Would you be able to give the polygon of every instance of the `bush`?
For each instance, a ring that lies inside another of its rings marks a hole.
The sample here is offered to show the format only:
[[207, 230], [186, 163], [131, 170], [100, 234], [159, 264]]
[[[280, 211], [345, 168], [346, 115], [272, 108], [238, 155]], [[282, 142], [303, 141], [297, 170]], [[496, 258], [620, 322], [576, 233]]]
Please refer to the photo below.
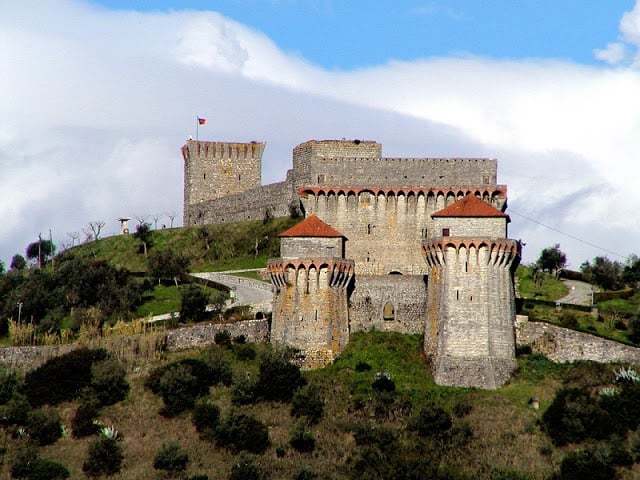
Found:
[[79, 438], [92, 435], [98, 432], [98, 427], [95, 423], [99, 413], [100, 403], [93, 390], [88, 389], [81, 394], [79, 403], [71, 422], [72, 433], [74, 437]]
[[18, 447], [14, 454], [11, 465], [11, 477], [16, 479], [27, 478], [32, 468], [32, 466], [38, 459], [38, 453], [36, 448], [30, 445], [24, 445]]
[[579, 325], [577, 317], [575, 313], [571, 311], [565, 310], [560, 316], [560, 325], [565, 328], [572, 329], [577, 329]]
[[467, 400], [462, 400], [455, 404], [453, 408], [453, 412], [456, 417], [461, 418], [466, 416], [471, 413], [473, 407], [471, 403]]
[[214, 340], [216, 344], [225, 347], [230, 347], [231, 345], [231, 334], [227, 330], [223, 330], [219, 332], [217, 332], [214, 336]]
[[209, 432], [214, 432], [216, 427], [218, 426], [220, 414], [220, 409], [210, 401], [206, 399], [202, 399], [196, 403], [192, 415], [192, 421], [198, 433]]
[[122, 450], [116, 439], [101, 437], [89, 445], [87, 458], [83, 464], [83, 471], [89, 476], [112, 475], [120, 471], [123, 458]]
[[188, 285], [181, 288], [181, 302], [180, 319], [183, 321], [200, 321], [206, 319], [206, 308], [209, 302], [209, 297], [205, 291], [198, 285]]
[[368, 363], [361, 361], [360, 361], [356, 364], [355, 369], [358, 372], [362, 372], [369, 371], [373, 368]]
[[129, 390], [129, 385], [126, 380], [126, 373], [124, 368], [118, 360], [114, 359], [108, 359], [95, 363], [92, 367], [92, 376], [91, 385], [96, 393], [98, 399], [102, 405], [111, 405], [125, 399]]
[[633, 430], [637, 429], [640, 423], [640, 384], [632, 383], [623, 383], [616, 395], [610, 396], [605, 396], [601, 398], [600, 405], [610, 416], [617, 432], [622, 435], [628, 430]]
[[157, 470], [162, 470], [174, 474], [185, 470], [189, 461], [188, 455], [180, 446], [177, 442], [169, 442], [171, 443], [163, 444], [162, 446], [155, 456], [153, 466]]
[[[220, 372], [216, 371], [209, 362], [208, 358], [204, 360], [192, 359], [185, 359], [170, 363], [152, 370], [145, 381], [145, 387], [149, 389], [154, 393], [159, 395], [161, 393], [160, 384], [160, 380], [165, 373], [170, 370], [177, 367], [184, 367], [188, 369], [190, 374], [196, 377], [198, 383], [201, 387], [203, 394], [207, 392], [209, 387], [216, 383], [220, 383]], [[230, 364], [229, 366], [229, 376], [230, 374]]]
[[602, 408], [587, 393], [577, 389], [562, 389], [556, 395], [552, 403], [542, 417], [545, 430], [556, 445], [563, 445], [569, 443], [577, 443], [588, 438], [603, 439], [613, 433], [614, 426], [610, 415]]
[[48, 404], [54, 405], [61, 402], [74, 399], [82, 389], [90, 385], [92, 378], [91, 370], [94, 363], [107, 359], [107, 352], [103, 349], [96, 349], [80, 348], [60, 356], [52, 358], [42, 365], [26, 374], [23, 390], [32, 406], [37, 406]]
[[164, 402], [163, 414], [173, 416], [178, 414], [193, 407], [195, 401], [198, 396], [204, 393], [201, 385], [188, 367], [184, 365], [177, 365], [172, 368], [167, 369], [159, 380], [159, 392]]
[[422, 408], [417, 416], [412, 421], [409, 426], [411, 430], [416, 432], [421, 437], [441, 436], [449, 432], [452, 426], [452, 420], [449, 414], [437, 405], [430, 403]]
[[234, 405], [246, 405], [254, 403], [257, 401], [256, 387], [256, 383], [248, 376], [237, 381], [232, 390], [231, 394], [232, 396], [231, 400]]
[[260, 421], [249, 415], [232, 413], [220, 424], [216, 430], [215, 435], [217, 442], [222, 446], [226, 447], [235, 452], [245, 450], [254, 453], [263, 453], [269, 445], [269, 437], [267, 427]]
[[396, 435], [394, 431], [386, 427], [380, 426], [376, 424], [368, 424], [364, 425], [358, 425], [355, 427], [353, 432], [355, 441], [357, 446], [377, 447], [383, 449], [396, 442]]
[[70, 473], [64, 465], [47, 459], [38, 458], [29, 466], [29, 474], [25, 477], [29, 480], [63, 480], [69, 477]]
[[234, 352], [238, 360], [245, 361], [250, 361], [256, 359], [256, 352], [255, 348], [253, 344], [238, 344], [234, 346]]
[[0, 405], [4, 405], [9, 401], [18, 390], [19, 385], [19, 381], [17, 376], [15, 372], [10, 371], [6, 370], [2, 370], [0, 374]]
[[312, 452], [315, 448], [315, 439], [311, 431], [307, 430], [303, 422], [298, 422], [292, 431], [289, 442], [292, 447], [299, 452], [303, 453], [307, 453]]
[[46, 412], [41, 410], [36, 410], [29, 413], [27, 420], [26, 430], [29, 435], [38, 445], [43, 446], [55, 443], [62, 435], [62, 427], [59, 415], [55, 411], [51, 410]]
[[299, 367], [289, 362], [285, 354], [281, 352], [274, 352], [264, 357], [260, 365], [259, 374], [256, 386], [256, 392], [258, 396], [265, 400], [278, 401], [285, 402], [290, 401], [295, 391], [306, 383], [300, 371]]
[[614, 329], [615, 328], [619, 330], [624, 331], [627, 329], [627, 326], [624, 321], [620, 320], [617, 320], [614, 325]]
[[232, 383], [232, 369], [231, 364], [224, 354], [224, 351], [217, 347], [211, 347], [204, 352], [202, 356], [202, 360], [208, 368], [211, 382], [211, 384], [222, 384], [229, 387]]
[[233, 338], [233, 342], [239, 345], [248, 343], [245, 335], [241, 334]]
[[530, 476], [513, 470], [494, 469], [491, 473], [490, 480], [532, 480]]
[[319, 422], [323, 415], [324, 407], [324, 402], [322, 398], [321, 392], [317, 385], [312, 384], [301, 388], [295, 393], [292, 399], [292, 406], [291, 415], [298, 417], [305, 416], [310, 423], [314, 424]]
[[5, 426], [19, 425], [25, 425], [30, 411], [31, 411], [31, 406], [24, 395], [16, 394], [4, 405], [0, 406], [0, 423]]
[[606, 455], [600, 450], [579, 450], [570, 453], [563, 459], [560, 467], [559, 480], [582, 480], [586, 479], [593, 480], [613, 480], [619, 477]]
[[389, 374], [385, 372], [380, 372], [376, 374], [376, 375], [372, 384], [372, 387], [375, 392], [395, 392], [396, 387], [394, 382]]
[[294, 477], [294, 480], [316, 480], [318, 477], [318, 475], [312, 471], [306, 468], [304, 468], [298, 472]]
[[233, 465], [231, 471], [229, 478], [229, 480], [267, 480], [269, 477], [266, 472], [261, 469], [249, 455], [241, 454]]

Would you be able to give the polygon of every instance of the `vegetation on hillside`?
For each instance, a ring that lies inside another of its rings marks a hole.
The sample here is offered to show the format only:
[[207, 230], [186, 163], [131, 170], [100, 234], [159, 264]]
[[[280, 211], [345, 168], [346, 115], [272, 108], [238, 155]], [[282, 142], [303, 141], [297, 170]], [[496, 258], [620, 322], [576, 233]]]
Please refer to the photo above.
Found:
[[[518, 357], [518, 370], [510, 383], [495, 392], [435, 386], [422, 357], [420, 336], [373, 332], [354, 335], [344, 354], [330, 367], [302, 374], [286, 361], [287, 352], [273, 351], [270, 346], [220, 338], [220, 346], [174, 355], [139, 372], [126, 374], [105, 352], [88, 350], [52, 361], [24, 379], [8, 372], [0, 375], [0, 405], [6, 449], [0, 477], [10, 477], [8, 472], [46, 461], [54, 471], [68, 470], [70, 478], [84, 478], [84, 473], [114, 475], [121, 479], [156, 479], [161, 471], [166, 478], [246, 478], [389, 479], [546, 479], [555, 473], [560, 480], [578, 479], [581, 471], [593, 472], [593, 478], [630, 479], [640, 474], [640, 465], [636, 465], [640, 443], [635, 423], [640, 416], [639, 374], [619, 366], [584, 363], [558, 366], [535, 354]], [[49, 422], [36, 413], [45, 408]], [[64, 375], [71, 369], [77, 373], [72, 378]]]
[[568, 294], [568, 288], [554, 275], [540, 271], [533, 266], [520, 265], [516, 271], [516, 275], [518, 283], [518, 290], [519, 294], [522, 298], [555, 301], [563, 297]]

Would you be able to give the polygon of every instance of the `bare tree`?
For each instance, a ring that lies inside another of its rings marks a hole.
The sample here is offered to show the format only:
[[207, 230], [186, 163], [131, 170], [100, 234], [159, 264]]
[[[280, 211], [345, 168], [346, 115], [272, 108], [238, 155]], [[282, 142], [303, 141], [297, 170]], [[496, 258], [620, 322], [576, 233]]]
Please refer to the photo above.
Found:
[[135, 215], [135, 218], [138, 224], [139, 225], [143, 225], [141, 224], [147, 223], [148, 215]]
[[70, 237], [72, 242], [71, 247], [75, 246], [76, 241], [79, 241], [80, 235], [80, 233], [78, 232], [68, 232], [67, 235], [68, 236]]
[[93, 233], [91, 229], [83, 228], [82, 227], [82, 231], [85, 237], [83, 243], [88, 243], [92, 241], [93, 239]]
[[93, 238], [96, 240], [99, 240], [99, 236], [102, 230], [106, 224], [106, 222], [101, 220], [96, 220], [98, 221], [93, 221], [88, 223], [88, 225], [91, 230], [93, 234]]
[[170, 219], [170, 228], [173, 228], [175, 217], [176, 219], [177, 214], [174, 212], [168, 212], [164, 214]]

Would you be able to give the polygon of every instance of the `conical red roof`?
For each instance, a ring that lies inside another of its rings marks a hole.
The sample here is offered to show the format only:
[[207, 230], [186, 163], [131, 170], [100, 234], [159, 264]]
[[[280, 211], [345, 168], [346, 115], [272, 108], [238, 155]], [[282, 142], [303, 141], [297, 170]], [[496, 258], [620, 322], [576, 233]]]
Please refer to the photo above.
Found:
[[436, 212], [431, 215], [433, 218], [440, 217], [499, 217], [510, 218], [506, 214], [470, 193], [463, 198], [457, 201], [445, 208]]
[[322, 237], [327, 238], [344, 237], [344, 235], [324, 222], [313, 213], [309, 217], [285, 231], [279, 234], [279, 237]]

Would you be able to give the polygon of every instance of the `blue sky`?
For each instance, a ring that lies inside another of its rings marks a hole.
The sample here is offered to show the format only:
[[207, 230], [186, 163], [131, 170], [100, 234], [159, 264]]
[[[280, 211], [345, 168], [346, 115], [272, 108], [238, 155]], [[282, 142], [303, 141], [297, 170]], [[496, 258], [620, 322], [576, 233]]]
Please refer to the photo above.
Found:
[[591, 64], [595, 62], [592, 51], [615, 39], [622, 14], [632, 8], [634, 0], [451, 0], [447, 1], [371, 0], [189, 0], [185, 1], [155, 0], [136, 2], [117, 0], [100, 0], [99, 3], [111, 9], [133, 9], [141, 11], [160, 11], [190, 9], [216, 11], [266, 34], [287, 52], [299, 54], [309, 61], [330, 69], [348, 69], [381, 64], [393, 59], [408, 60], [425, 57], [467, 54], [503, 59], [526, 58], [530, 57], [568, 59], [580, 63]]

